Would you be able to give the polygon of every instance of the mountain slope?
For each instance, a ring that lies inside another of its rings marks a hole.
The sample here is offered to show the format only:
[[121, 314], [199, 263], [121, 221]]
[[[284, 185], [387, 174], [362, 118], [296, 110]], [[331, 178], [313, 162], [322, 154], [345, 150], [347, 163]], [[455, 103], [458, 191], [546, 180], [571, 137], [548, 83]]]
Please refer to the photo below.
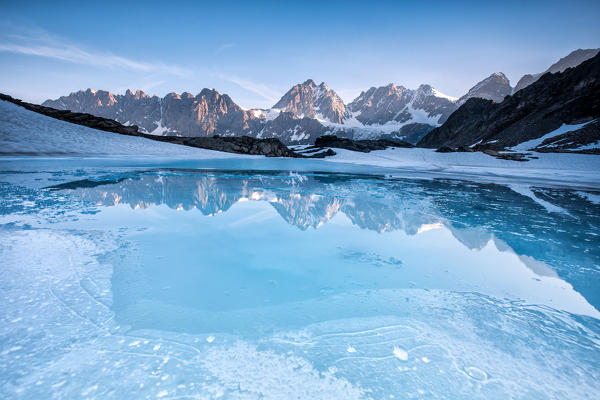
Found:
[[428, 85], [422, 85], [416, 90], [411, 90], [391, 83], [386, 86], [376, 88], [372, 87], [365, 92], [361, 92], [359, 96], [348, 105], [348, 109], [357, 120], [366, 125], [386, 124], [391, 122], [406, 123], [428, 123], [435, 124], [444, 122], [451, 113], [457, 108], [453, 102], [453, 98], [444, 95]]
[[578, 66], [559, 73], [546, 73], [531, 85], [506, 98], [502, 103], [497, 104], [489, 100], [474, 98], [468, 100], [440, 127], [433, 130], [418, 143], [419, 147], [468, 146], [476, 144], [501, 148], [516, 145], [523, 142], [541, 137], [565, 124], [575, 124], [590, 121], [600, 116], [600, 54]]
[[378, 87], [372, 87], [366, 91], [361, 92], [359, 96], [350, 103], [347, 107], [351, 114], [352, 120], [356, 121], [354, 128], [360, 138], [389, 137], [415, 143], [432, 129], [444, 122], [457, 107], [454, 103], [456, 99], [445, 95], [428, 85], [420, 85], [416, 91], [391, 83], [386, 86]]
[[513, 91], [515, 93], [520, 90], [533, 83], [544, 74], [549, 72], [553, 73], [562, 72], [568, 68], [575, 67], [587, 60], [597, 55], [600, 49], [579, 49], [572, 52], [552, 65], [542, 73], [524, 75], [517, 83]]

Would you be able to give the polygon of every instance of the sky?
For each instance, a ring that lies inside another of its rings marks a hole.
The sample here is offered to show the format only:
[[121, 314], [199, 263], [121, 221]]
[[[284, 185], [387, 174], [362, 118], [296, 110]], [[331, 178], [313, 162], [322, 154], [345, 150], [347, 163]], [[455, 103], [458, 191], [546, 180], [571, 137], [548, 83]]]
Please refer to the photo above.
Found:
[[318, 83], [323, 81], [348, 103], [367, 88], [393, 83], [413, 89], [426, 82], [449, 96], [459, 97], [477, 82], [495, 72], [505, 73], [513, 86], [523, 74], [540, 72], [576, 48], [600, 48], [600, 1], [480, 1], [466, 2], [410, 1], [251, 1], [238, 2], [166, 1], [28, 1], [0, 0], [0, 92], [36, 103], [90, 87], [123, 94], [128, 87], [163, 96], [170, 92], [198, 92], [206, 86], [227, 94], [242, 107], [270, 107], [293, 85], [311, 78]]

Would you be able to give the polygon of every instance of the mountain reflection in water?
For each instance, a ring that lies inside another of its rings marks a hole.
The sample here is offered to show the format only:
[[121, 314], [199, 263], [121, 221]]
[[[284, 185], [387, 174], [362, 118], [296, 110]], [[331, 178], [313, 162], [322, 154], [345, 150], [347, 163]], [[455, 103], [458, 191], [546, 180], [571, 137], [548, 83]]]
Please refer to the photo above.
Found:
[[381, 232], [400, 230], [410, 235], [442, 227], [447, 228], [458, 241], [471, 250], [481, 249], [492, 239], [499, 249], [511, 249], [531, 269], [539, 275], [560, 277], [568, 282], [596, 308], [600, 308], [600, 229], [600, 205], [587, 200], [586, 193], [559, 188], [521, 187], [448, 180], [387, 179], [373, 176], [334, 174], [261, 173], [257, 174], [205, 171], [158, 170], [113, 179], [77, 181], [55, 186], [50, 189], [69, 193], [87, 201], [104, 206], [128, 205], [136, 210], [163, 204], [173, 209], [198, 211], [207, 216], [227, 211], [238, 202], [257, 201], [269, 203], [286, 222], [302, 230], [317, 229], [341, 212], [354, 224], [363, 229]]

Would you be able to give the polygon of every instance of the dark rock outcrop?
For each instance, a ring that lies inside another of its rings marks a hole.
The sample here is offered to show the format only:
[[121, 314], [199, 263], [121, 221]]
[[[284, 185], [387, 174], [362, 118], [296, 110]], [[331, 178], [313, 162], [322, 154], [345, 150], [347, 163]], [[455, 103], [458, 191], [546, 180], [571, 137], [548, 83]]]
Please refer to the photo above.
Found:
[[414, 146], [409, 143], [401, 141], [396, 141], [387, 139], [365, 140], [355, 140], [344, 138], [339, 138], [334, 135], [324, 135], [316, 139], [315, 143], [315, 147], [329, 147], [345, 149], [354, 151], [367, 153], [373, 150], [383, 150], [390, 147], [410, 148]]
[[563, 124], [574, 124], [586, 122], [600, 117], [600, 54], [574, 68], [570, 68], [563, 72], [544, 74], [538, 81], [514, 94], [498, 104], [489, 100], [474, 98], [468, 100], [440, 127], [433, 130], [417, 144], [421, 147], [437, 148], [443, 146], [453, 147], [462, 146], [492, 146], [496, 149], [500, 149], [538, 138], [558, 128]]
[[161, 136], [158, 140], [166, 142], [207, 149], [232, 153], [255, 155], [264, 155], [268, 157], [280, 157], [303, 158], [304, 156], [297, 154], [286, 146], [278, 139], [274, 138], [262, 139], [258, 139], [246, 136], [236, 137], [222, 137], [218, 136], [208, 137], [187, 137]]

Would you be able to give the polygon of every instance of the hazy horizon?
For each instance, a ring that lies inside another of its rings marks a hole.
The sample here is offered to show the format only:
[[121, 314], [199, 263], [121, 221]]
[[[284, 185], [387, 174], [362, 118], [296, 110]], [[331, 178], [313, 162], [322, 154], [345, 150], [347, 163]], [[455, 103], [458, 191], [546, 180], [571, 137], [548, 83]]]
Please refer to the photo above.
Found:
[[392, 83], [414, 89], [421, 84], [429, 84], [449, 96], [459, 97], [476, 83], [495, 72], [504, 72], [513, 86], [523, 74], [540, 72], [575, 49], [600, 47], [599, 2], [580, 1], [575, 3], [547, 2], [484, 4], [465, 2], [459, 5], [433, 2], [427, 5], [397, 2], [383, 5], [348, 2], [285, 4], [266, 2], [224, 6], [174, 1], [167, 5], [149, 2], [124, 5], [114, 2], [82, 6], [75, 3], [3, 3], [2, 32], [0, 41], [1, 91], [28, 101], [39, 102], [90, 87], [118, 93], [139, 89], [162, 96], [170, 92], [198, 92], [207, 86], [229, 95], [238, 105], [248, 108], [272, 106], [291, 86], [309, 79], [325, 83], [339, 94], [345, 102], [350, 102], [363, 90]]

